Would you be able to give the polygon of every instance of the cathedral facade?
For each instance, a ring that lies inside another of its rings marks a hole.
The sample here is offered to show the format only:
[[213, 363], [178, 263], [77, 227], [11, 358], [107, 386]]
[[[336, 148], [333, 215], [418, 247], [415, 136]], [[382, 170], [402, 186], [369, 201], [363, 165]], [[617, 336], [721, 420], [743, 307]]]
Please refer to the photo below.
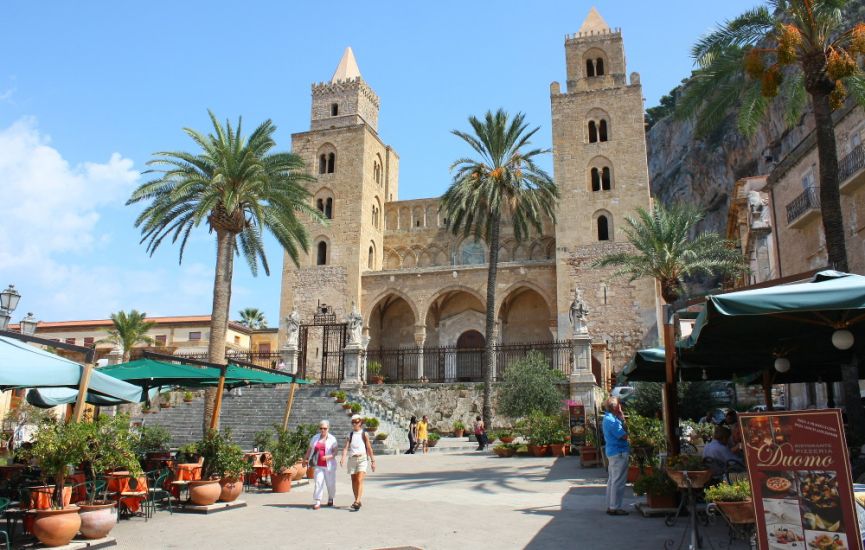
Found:
[[[449, 234], [437, 198], [399, 201], [399, 155], [377, 132], [380, 99], [364, 80], [349, 47], [330, 81], [312, 85], [311, 130], [292, 135], [292, 150], [302, 156], [317, 181], [309, 185], [313, 203], [329, 220], [329, 226], [308, 223], [311, 246], [298, 268], [286, 255], [283, 267], [280, 318], [296, 309], [305, 324], [325, 313], [338, 320], [346, 317], [353, 306], [362, 314], [367, 350], [483, 347], [488, 252], [484, 242]], [[611, 271], [590, 266], [601, 255], [629, 247], [622, 229], [637, 207], [650, 207], [642, 92], [638, 73], [627, 75], [621, 30], [610, 28], [593, 8], [578, 32], [565, 38], [566, 84], [550, 84], [554, 178], [560, 191], [556, 223], [546, 223], [542, 233], [517, 243], [509, 226], [502, 229], [496, 296], [497, 340], [500, 345], [562, 341], [569, 336], [568, 310], [578, 288], [590, 311], [588, 324], [599, 358], [618, 370], [641, 345], [656, 343], [657, 307], [653, 282], [611, 278]], [[310, 377], [334, 341], [311, 332], [303, 352]]]

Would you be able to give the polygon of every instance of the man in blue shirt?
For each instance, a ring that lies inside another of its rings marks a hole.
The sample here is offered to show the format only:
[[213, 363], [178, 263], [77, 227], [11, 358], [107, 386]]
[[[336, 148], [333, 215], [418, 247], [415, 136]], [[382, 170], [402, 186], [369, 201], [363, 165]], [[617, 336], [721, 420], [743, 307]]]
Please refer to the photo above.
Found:
[[605, 443], [605, 451], [608, 462], [608, 481], [606, 490], [607, 504], [607, 515], [628, 515], [627, 511], [622, 508], [622, 504], [627, 477], [629, 457], [629, 449], [628, 436], [619, 400], [614, 397], [609, 397], [605, 404], [606, 411], [602, 424]]
[[709, 464], [714, 476], [719, 477], [723, 475], [729, 468], [734, 468], [738, 470], [744, 470], [744, 465], [741, 458], [729, 449], [729, 440], [731, 436], [731, 432], [727, 427], [719, 425], [715, 427], [712, 441], [704, 447], [703, 454], [703, 458], [711, 459]]

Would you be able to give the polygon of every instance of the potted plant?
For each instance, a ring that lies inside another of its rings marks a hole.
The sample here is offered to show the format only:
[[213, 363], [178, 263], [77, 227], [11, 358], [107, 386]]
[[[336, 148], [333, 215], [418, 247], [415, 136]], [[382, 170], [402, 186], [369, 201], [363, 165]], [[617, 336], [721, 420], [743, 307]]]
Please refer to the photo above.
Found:
[[590, 424], [585, 433], [585, 440], [584, 445], [580, 446], [579, 450], [581, 466], [585, 467], [597, 464], [598, 460], [598, 441], [596, 433]]
[[159, 408], [171, 408], [170, 392], [165, 392], [159, 395]]
[[550, 441], [549, 446], [552, 456], [556, 457], [560, 456], [564, 456], [568, 454], [568, 450], [570, 446], [569, 439], [570, 433], [569, 429], [565, 423], [564, 419], [560, 419], [559, 425], [555, 427], [551, 427], [550, 434]]
[[163, 427], [154, 425], [155, 426], [140, 426], [138, 429], [138, 437], [134, 447], [136, 453], [143, 461], [143, 466], [146, 471], [150, 471], [161, 468], [162, 461], [172, 458], [168, 447], [172, 436], [169, 431]]
[[493, 447], [493, 452], [500, 457], [511, 457], [515, 455], [517, 451], [518, 445], [511, 443], [502, 443]]
[[149, 414], [154, 411], [152, 411], [152, 407], [150, 403], [146, 402], [141, 406], [141, 410], [142, 414]]
[[39, 423], [32, 446], [19, 450], [19, 457], [26, 462], [33, 461], [39, 465], [44, 486], [41, 490], [41, 494], [48, 496], [49, 508], [36, 510], [31, 532], [46, 546], [59, 546], [68, 544], [79, 530], [81, 525], [81, 520], [78, 506], [68, 504], [71, 497], [71, 488], [63, 489], [69, 465], [79, 464], [84, 457], [88, 427], [81, 423], [65, 423], [50, 418]]
[[644, 474], [635, 481], [633, 488], [634, 494], [638, 496], [647, 495], [647, 507], [656, 509], [661, 508], [675, 508], [676, 504], [676, 497], [677, 489], [676, 485], [666, 473], [657, 469], [653, 469], [651, 473]]
[[633, 483], [641, 476], [651, 473], [651, 462], [657, 450], [664, 446], [665, 437], [661, 420], [642, 416], [635, 414], [630, 414], [627, 419], [629, 441], [631, 448], [627, 481]]
[[375, 439], [378, 441], [382, 441], [386, 440], [388, 436], [388, 432], [380, 432], [376, 434]]
[[704, 464], [702, 457], [693, 455], [680, 454], [669, 459], [667, 465], [667, 473], [680, 488], [687, 488], [689, 485], [694, 488], [701, 488], [711, 479], [712, 473]]
[[335, 399], [337, 403], [343, 403], [346, 401], [347, 395], [344, 391], [338, 390], [340, 391], [336, 391]]
[[[128, 471], [131, 476], [140, 476], [141, 470], [135, 451], [136, 436], [130, 429], [129, 415], [120, 414], [112, 417], [101, 415], [92, 422], [83, 424], [86, 440], [83, 449], [83, 462], [88, 465], [89, 477], [94, 480], [99, 475], [111, 469]], [[78, 504], [81, 518], [80, 532], [87, 539], [98, 539], [107, 536], [117, 523], [116, 502], [108, 499], [107, 487], [100, 496], [94, 491], [89, 491], [87, 501]]]
[[352, 415], [354, 414], [358, 414], [360, 413], [362, 409], [362, 405], [359, 403], [354, 402], [356, 403], [351, 403], [350, 410]]
[[518, 428], [528, 441], [528, 450], [532, 455], [537, 457], [544, 456], [548, 453], [550, 443], [561, 441], [561, 439], [556, 439], [556, 433], [560, 419], [559, 415], [546, 415], [537, 411], [532, 413], [526, 418], [519, 423]]
[[453, 421], [453, 432], [455, 437], [459, 438], [463, 438], [466, 426], [461, 420]]
[[352, 403], [347, 401], [343, 400], [342, 404], [342, 408], [347, 411], [351, 409], [351, 407]]
[[224, 469], [223, 466], [224, 452], [228, 446], [232, 445], [230, 441], [230, 432], [227, 440], [219, 431], [211, 429], [205, 434], [204, 438], [196, 444], [203, 460], [201, 479], [188, 481], [189, 497], [192, 504], [200, 506], [207, 506], [215, 503], [221, 496], [223, 488], [219, 481]]
[[755, 510], [753, 506], [750, 483], [746, 478], [732, 483], [723, 482], [719, 484], [705, 489], [705, 501], [714, 503], [731, 524], [742, 524], [755, 523]]
[[183, 394], [183, 401], [186, 403], [190, 403], [193, 401], [194, 395], [191, 391], [185, 391]]
[[365, 423], [366, 431], [374, 434], [378, 428], [380, 424], [380, 420], [374, 417], [369, 418], [365, 419]]
[[186, 463], [193, 463], [198, 462], [200, 455], [197, 442], [190, 442], [179, 447], [177, 453], [177, 460]]
[[428, 436], [428, 447], [435, 447], [441, 437], [438, 433], [429, 433]]
[[384, 377], [381, 375], [382, 367], [381, 363], [374, 361], [370, 361], [367, 365], [367, 374], [369, 382], [375, 384], [382, 384], [384, 381]]
[[509, 429], [502, 429], [497, 432], [496, 436], [502, 443], [507, 444], [512, 443], [515, 438], [513, 431]]
[[271, 453], [272, 463], [271, 483], [273, 492], [278, 493], [289, 492], [291, 488], [291, 482], [297, 472], [297, 462], [303, 458], [307, 444], [307, 430], [301, 425], [293, 432], [284, 429], [280, 426], [275, 426], [276, 437], [271, 439], [268, 449]]
[[337, 390], [334, 390], [328, 393], [329, 397], [334, 398], [336, 398], [337, 392], [338, 394]]

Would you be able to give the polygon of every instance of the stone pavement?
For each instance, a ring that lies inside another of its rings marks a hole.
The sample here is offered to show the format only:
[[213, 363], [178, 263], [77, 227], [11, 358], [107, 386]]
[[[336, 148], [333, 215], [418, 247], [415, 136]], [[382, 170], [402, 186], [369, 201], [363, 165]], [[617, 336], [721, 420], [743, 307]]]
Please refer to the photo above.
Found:
[[[312, 486], [299, 487], [286, 494], [250, 493], [242, 495], [249, 507], [205, 516], [159, 512], [146, 524], [142, 518], [121, 521], [114, 531], [120, 549], [232, 549], [236, 548], [359, 549], [410, 547], [429, 549], [481, 548], [512, 549], [660, 549], [666, 539], [681, 536], [684, 520], [674, 528], [667, 528], [661, 518], [644, 518], [635, 513], [625, 517], [609, 517], [604, 512], [604, 470], [579, 468], [577, 458], [499, 458], [490, 453], [468, 452], [386, 456], [378, 458], [378, 471], [369, 476], [362, 508], [358, 513], [349, 510], [352, 499], [350, 480], [344, 469], [338, 473], [336, 507], [310, 510]], [[714, 525], [709, 532], [716, 548], [726, 541], [726, 530]], [[635, 501], [628, 488], [628, 508]], [[747, 548], [740, 542], [731, 548]]]

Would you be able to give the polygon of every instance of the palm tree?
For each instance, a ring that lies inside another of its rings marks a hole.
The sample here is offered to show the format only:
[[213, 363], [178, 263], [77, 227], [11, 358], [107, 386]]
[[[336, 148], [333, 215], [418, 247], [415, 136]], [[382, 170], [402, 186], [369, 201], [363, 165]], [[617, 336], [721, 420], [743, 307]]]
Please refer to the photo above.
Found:
[[107, 342], [119, 345], [123, 353], [123, 362], [129, 361], [131, 351], [138, 343], [152, 344], [155, 340], [146, 334], [155, 326], [154, 322], [146, 321], [146, 313], [134, 309], [128, 312], [122, 311], [111, 314], [112, 328], [107, 330], [108, 336], [98, 342]]
[[719, 26], [717, 30], [701, 38], [691, 51], [700, 68], [685, 88], [676, 110], [679, 117], [697, 116], [698, 131], [703, 133], [718, 126], [734, 107], [738, 109], [738, 128], [747, 136], [751, 136], [767, 112], [773, 97], [779, 96], [785, 103], [787, 123], [791, 125], [798, 121], [806, 104], [810, 100], [814, 118], [819, 165], [820, 205], [829, 263], [842, 272], [848, 270], [838, 176], [838, 162], [832, 111], [842, 106], [849, 90], [861, 104], [865, 104], [865, 76], [854, 59], [865, 52], [865, 24], [850, 25], [842, 12], [848, 0], [769, 0], [768, 5], [755, 8]]
[[239, 323], [251, 329], [260, 329], [267, 328], [267, 321], [263, 312], [262, 312], [256, 308], [245, 308], [238, 312], [240, 319]]
[[488, 111], [482, 121], [473, 116], [468, 118], [474, 134], [455, 130], [451, 132], [466, 142], [478, 154], [477, 158], [460, 158], [450, 166], [454, 174], [452, 184], [441, 199], [440, 210], [444, 215], [447, 228], [455, 235], [485, 240], [489, 248], [486, 309], [485, 352], [483, 418], [486, 425], [491, 425], [491, 392], [494, 369], [495, 290], [501, 225], [503, 219], [512, 224], [515, 239], [522, 242], [532, 230], [542, 233], [543, 220], [555, 220], [555, 206], [559, 191], [551, 177], [534, 163], [537, 157], [550, 151], [545, 149], [528, 149], [530, 140], [540, 127], [528, 131], [523, 114], [519, 113], [511, 120], [504, 110], [500, 109], [494, 113]]
[[[308, 250], [308, 237], [298, 213], [323, 223], [323, 218], [312, 206], [304, 184], [315, 180], [305, 173], [303, 160], [291, 152], [273, 152], [276, 126], [267, 119], [247, 137], [242, 135], [240, 119], [235, 130], [227, 120], [224, 127], [209, 110], [214, 133], [205, 135], [189, 128], [183, 130], [201, 148], [199, 152], [158, 152], [148, 165], [156, 167], [145, 172], [158, 175], [134, 191], [127, 204], [145, 201], [149, 203], [136, 220], [135, 227], [141, 227], [142, 243], [146, 241], [148, 252], [152, 255], [167, 236], [174, 242], [180, 241], [180, 262], [191, 231], [206, 222], [209, 231], [216, 234], [216, 260], [208, 352], [208, 362], [225, 365], [225, 341], [229, 312], [234, 256], [242, 254], [253, 274], [257, 276], [259, 259], [266, 274], [270, 273], [262, 239], [265, 228], [271, 232], [294, 263], [298, 266], [299, 252]], [[207, 390], [204, 424], [205, 432], [215, 404], [216, 390]]]
[[626, 216], [627, 227], [623, 229], [629, 241], [636, 250], [632, 252], [618, 252], [605, 255], [594, 263], [595, 267], [618, 266], [614, 276], [629, 276], [630, 280], [649, 278], [655, 279], [659, 284], [664, 301], [670, 305], [684, 295], [686, 279], [699, 275], [712, 276], [741, 274], [745, 269], [744, 259], [732, 242], [722, 239], [717, 233], [705, 232], [692, 236], [698, 223], [702, 220], [704, 213], [692, 206], [679, 204], [668, 207], [657, 202], [650, 212], [638, 207], [636, 217]]

